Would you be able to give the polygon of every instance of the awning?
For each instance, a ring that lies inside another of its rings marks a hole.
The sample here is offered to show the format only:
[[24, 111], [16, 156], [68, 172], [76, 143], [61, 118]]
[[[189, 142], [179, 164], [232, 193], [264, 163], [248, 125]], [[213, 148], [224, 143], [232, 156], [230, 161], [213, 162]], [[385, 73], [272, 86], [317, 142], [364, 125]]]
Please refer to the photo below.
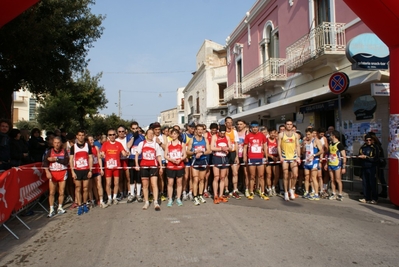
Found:
[[0, 28], [18, 16], [26, 10], [38, 2], [40, 0], [1, 0], [0, 3]]
[[[242, 118], [245, 117], [259, 114], [259, 113], [277, 108], [281, 108], [283, 106], [295, 103], [312, 98], [319, 97], [322, 95], [329, 94], [333, 95], [330, 91], [328, 85], [320, 88], [312, 90], [308, 92], [300, 94], [284, 99], [265, 105], [248, 110], [231, 116], [234, 119]], [[365, 71], [352, 72], [349, 76], [350, 82], [350, 87], [362, 84], [373, 82], [378, 82], [385, 77], [389, 78], [389, 72], [385, 71], [371, 71], [373, 72]]]

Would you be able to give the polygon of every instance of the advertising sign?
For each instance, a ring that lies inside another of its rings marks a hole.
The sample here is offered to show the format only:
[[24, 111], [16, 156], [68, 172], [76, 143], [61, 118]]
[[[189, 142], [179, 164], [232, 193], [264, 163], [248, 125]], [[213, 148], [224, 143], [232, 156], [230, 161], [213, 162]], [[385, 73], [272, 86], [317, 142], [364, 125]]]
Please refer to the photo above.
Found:
[[371, 95], [374, 96], [390, 96], [390, 83], [371, 83]]

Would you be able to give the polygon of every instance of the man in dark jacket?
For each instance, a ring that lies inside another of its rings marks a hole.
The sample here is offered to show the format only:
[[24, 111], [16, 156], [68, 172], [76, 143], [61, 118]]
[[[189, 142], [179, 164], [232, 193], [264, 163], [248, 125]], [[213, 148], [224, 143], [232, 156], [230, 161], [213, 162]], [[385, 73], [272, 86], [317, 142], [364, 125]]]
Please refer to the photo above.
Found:
[[365, 137], [365, 142], [359, 151], [359, 156], [358, 156], [361, 160], [362, 170], [363, 190], [365, 198], [358, 200], [363, 203], [377, 204], [378, 198], [378, 190], [376, 173], [378, 165], [378, 160], [379, 154], [378, 147], [372, 143], [374, 142], [371, 136], [367, 134]]
[[10, 124], [7, 120], [1, 119], [0, 122], [0, 170], [6, 170], [10, 168], [11, 168], [10, 160], [11, 158], [10, 137], [9, 139], [8, 133], [11, 125]]

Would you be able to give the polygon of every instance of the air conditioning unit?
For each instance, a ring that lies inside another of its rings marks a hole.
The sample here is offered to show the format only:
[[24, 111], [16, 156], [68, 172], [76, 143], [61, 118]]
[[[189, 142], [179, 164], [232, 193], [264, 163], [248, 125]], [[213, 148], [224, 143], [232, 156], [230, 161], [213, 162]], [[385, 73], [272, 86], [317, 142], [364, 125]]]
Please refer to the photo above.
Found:
[[224, 116], [228, 113], [224, 110], [221, 110], [220, 113], [221, 116]]

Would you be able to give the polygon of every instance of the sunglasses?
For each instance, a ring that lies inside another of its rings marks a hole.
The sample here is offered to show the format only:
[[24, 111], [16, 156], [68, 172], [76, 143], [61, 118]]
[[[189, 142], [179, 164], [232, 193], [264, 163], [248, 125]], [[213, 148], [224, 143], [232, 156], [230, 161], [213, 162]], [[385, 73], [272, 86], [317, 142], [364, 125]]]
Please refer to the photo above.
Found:
[[117, 134], [108, 134], [108, 136], [115, 136]]
[[366, 139], [366, 141], [370, 141], [371, 143], [372, 139]]

